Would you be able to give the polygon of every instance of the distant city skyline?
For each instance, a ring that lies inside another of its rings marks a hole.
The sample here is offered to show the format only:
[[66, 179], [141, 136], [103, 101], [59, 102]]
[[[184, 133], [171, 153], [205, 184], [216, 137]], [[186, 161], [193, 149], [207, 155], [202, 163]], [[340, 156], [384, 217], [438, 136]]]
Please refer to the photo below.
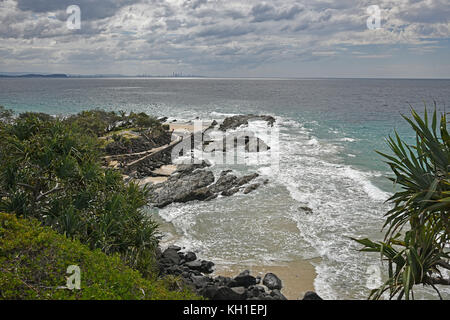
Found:
[[[51, 73], [81, 75], [109, 74], [134, 75], [194, 75], [210, 77], [363, 78], [450, 78], [450, 4], [448, 0], [359, 1], [305, 0], [242, 1], [230, 0], [106, 0], [102, 1], [80, 0], [0, 0], [0, 72]], [[81, 10], [77, 17], [75, 7]]]

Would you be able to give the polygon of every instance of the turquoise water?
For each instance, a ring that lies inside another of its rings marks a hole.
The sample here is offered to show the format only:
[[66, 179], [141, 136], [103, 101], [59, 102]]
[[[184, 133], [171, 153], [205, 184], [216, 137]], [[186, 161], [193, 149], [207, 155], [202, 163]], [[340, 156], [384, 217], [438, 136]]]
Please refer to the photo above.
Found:
[[[268, 166], [260, 165], [233, 167], [240, 172], [257, 172], [270, 179], [269, 185], [249, 195], [237, 195], [230, 198], [220, 198], [210, 202], [195, 202], [184, 205], [172, 205], [159, 211], [160, 219], [170, 226], [165, 242], [175, 241], [198, 251], [202, 256], [224, 263], [276, 264], [283, 261], [293, 261], [311, 258], [321, 258], [315, 266], [318, 275], [315, 281], [315, 288], [320, 295], [330, 299], [367, 297], [367, 271], [370, 266], [379, 264], [379, 257], [359, 253], [356, 246], [348, 237], [363, 237], [381, 238], [382, 215], [388, 208], [384, 201], [394, 189], [384, 177], [390, 173], [374, 150], [388, 151], [383, 139], [395, 129], [408, 141], [414, 137], [400, 114], [409, 114], [409, 104], [422, 111], [424, 100], [429, 106], [435, 99], [441, 112], [450, 104], [450, 80], [393, 80], [349, 79], [311, 80], [268, 79], [0, 79], [0, 105], [19, 111], [38, 111], [62, 115], [93, 108], [142, 111], [159, 116], [190, 120], [196, 117], [220, 120], [231, 114], [257, 113], [275, 115], [280, 133], [280, 172], [275, 172]], [[298, 208], [302, 206], [313, 208], [313, 214], [308, 215]], [[218, 173], [224, 168], [216, 164], [212, 169]], [[430, 292], [423, 291], [421, 296], [429, 296]]]

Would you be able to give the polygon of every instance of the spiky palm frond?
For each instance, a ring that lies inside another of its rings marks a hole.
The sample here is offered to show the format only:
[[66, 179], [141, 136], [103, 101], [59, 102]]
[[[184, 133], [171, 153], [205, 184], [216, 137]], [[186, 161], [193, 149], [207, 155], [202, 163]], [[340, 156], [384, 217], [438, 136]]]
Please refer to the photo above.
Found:
[[431, 285], [436, 289], [434, 284], [446, 284], [447, 279], [443, 279], [438, 267], [448, 268], [449, 255], [445, 250], [449, 242], [450, 228], [449, 218], [450, 208], [450, 179], [449, 175], [450, 157], [450, 137], [447, 130], [446, 114], [441, 114], [438, 131], [438, 116], [435, 108], [430, 124], [427, 109], [422, 119], [415, 110], [411, 108], [412, 119], [402, 116], [416, 133], [415, 145], [409, 145], [402, 140], [396, 131], [393, 136], [388, 137], [387, 142], [394, 155], [377, 152], [385, 158], [395, 176], [389, 179], [402, 188], [386, 201], [394, 205], [385, 215], [386, 219], [384, 226], [386, 230], [384, 242], [376, 243], [368, 239], [353, 239], [365, 247], [361, 251], [374, 252], [379, 252], [388, 263], [388, 279], [379, 289], [372, 291], [370, 298], [379, 299], [389, 290], [389, 298], [393, 297], [409, 299], [414, 297], [413, 286], [417, 284]]

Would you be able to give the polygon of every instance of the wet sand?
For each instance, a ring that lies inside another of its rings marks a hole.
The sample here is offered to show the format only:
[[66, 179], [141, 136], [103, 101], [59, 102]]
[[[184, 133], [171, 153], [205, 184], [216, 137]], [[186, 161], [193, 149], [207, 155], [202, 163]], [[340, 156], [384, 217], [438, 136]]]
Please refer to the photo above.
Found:
[[193, 122], [184, 123], [180, 122], [178, 123], [165, 123], [168, 124], [170, 128], [169, 130], [172, 131], [172, 130], [175, 132], [183, 132], [192, 133], [198, 131], [202, 131], [208, 128], [210, 126], [204, 124], [201, 126], [194, 126]]
[[312, 263], [318, 263], [320, 259], [312, 259], [292, 262], [280, 263], [280, 265], [272, 265], [261, 266], [240, 264], [232, 265], [216, 265], [216, 269], [213, 275], [215, 276], [219, 275], [233, 277], [246, 269], [250, 270], [253, 276], [261, 276], [262, 279], [266, 273], [270, 272], [275, 274], [282, 280], [283, 286], [281, 292], [290, 300], [295, 300], [302, 299], [304, 295], [307, 291], [314, 291], [314, 280], [316, 276], [315, 268]]
[[159, 176], [157, 177], [147, 177], [139, 180], [139, 185], [144, 186], [142, 185], [151, 184], [157, 184], [165, 182], [168, 178], [165, 176]]

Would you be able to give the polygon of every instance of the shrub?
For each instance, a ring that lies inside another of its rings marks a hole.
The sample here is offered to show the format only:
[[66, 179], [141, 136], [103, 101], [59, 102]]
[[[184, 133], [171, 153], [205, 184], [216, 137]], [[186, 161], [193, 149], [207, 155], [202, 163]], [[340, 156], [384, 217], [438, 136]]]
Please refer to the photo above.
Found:
[[[124, 264], [119, 255], [115, 254], [108, 256], [98, 250], [91, 251], [88, 247], [75, 240], [70, 240], [47, 227], [43, 227], [34, 219], [19, 219], [11, 214], [0, 213], [0, 299], [7, 299], [157, 299], [199, 299], [196, 295], [186, 289], [170, 290], [167, 280], [143, 279], [139, 272], [133, 270]], [[70, 264], [80, 266], [81, 284], [81, 290], [70, 290], [62, 287], [66, 286], [67, 268]]]
[[135, 129], [152, 128], [161, 130], [161, 122], [154, 117], [150, 116], [145, 113], [137, 113], [131, 112], [128, 116], [123, 110], [117, 113], [113, 111], [95, 110], [88, 111], [84, 111], [78, 114], [70, 116], [63, 121], [66, 123], [77, 126], [85, 132], [97, 136], [102, 136], [110, 132], [126, 129]]
[[118, 253], [133, 267], [141, 271], [146, 277], [151, 271], [154, 251], [158, 244], [157, 225], [141, 209], [147, 202], [147, 190], [140, 188], [134, 183], [125, 184], [120, 173], [111, 169], [103, 168], [99, 161], [99, 139], [86, 133], [77, 126], [57, 119], [48, 119], [31, 114], [18, 118], [12, 124], [0, 123], [0, 210], [37, 219], [45, 225], [71, 238], [77, 239], [93, 248], [98, 248], [107, 254]]
[[91, 110], [87, 111], [83, 111], [78, 114], [70, 116], [63, 121], [69, 124], [78, 126], [80, 128], [85, 132], [97, 136], [101, 136], [113, 130], [118, 126], [118, 122], [123, 118], [119, 115], [118, 115], [113, 111], [109, 112], [102, 110]]

